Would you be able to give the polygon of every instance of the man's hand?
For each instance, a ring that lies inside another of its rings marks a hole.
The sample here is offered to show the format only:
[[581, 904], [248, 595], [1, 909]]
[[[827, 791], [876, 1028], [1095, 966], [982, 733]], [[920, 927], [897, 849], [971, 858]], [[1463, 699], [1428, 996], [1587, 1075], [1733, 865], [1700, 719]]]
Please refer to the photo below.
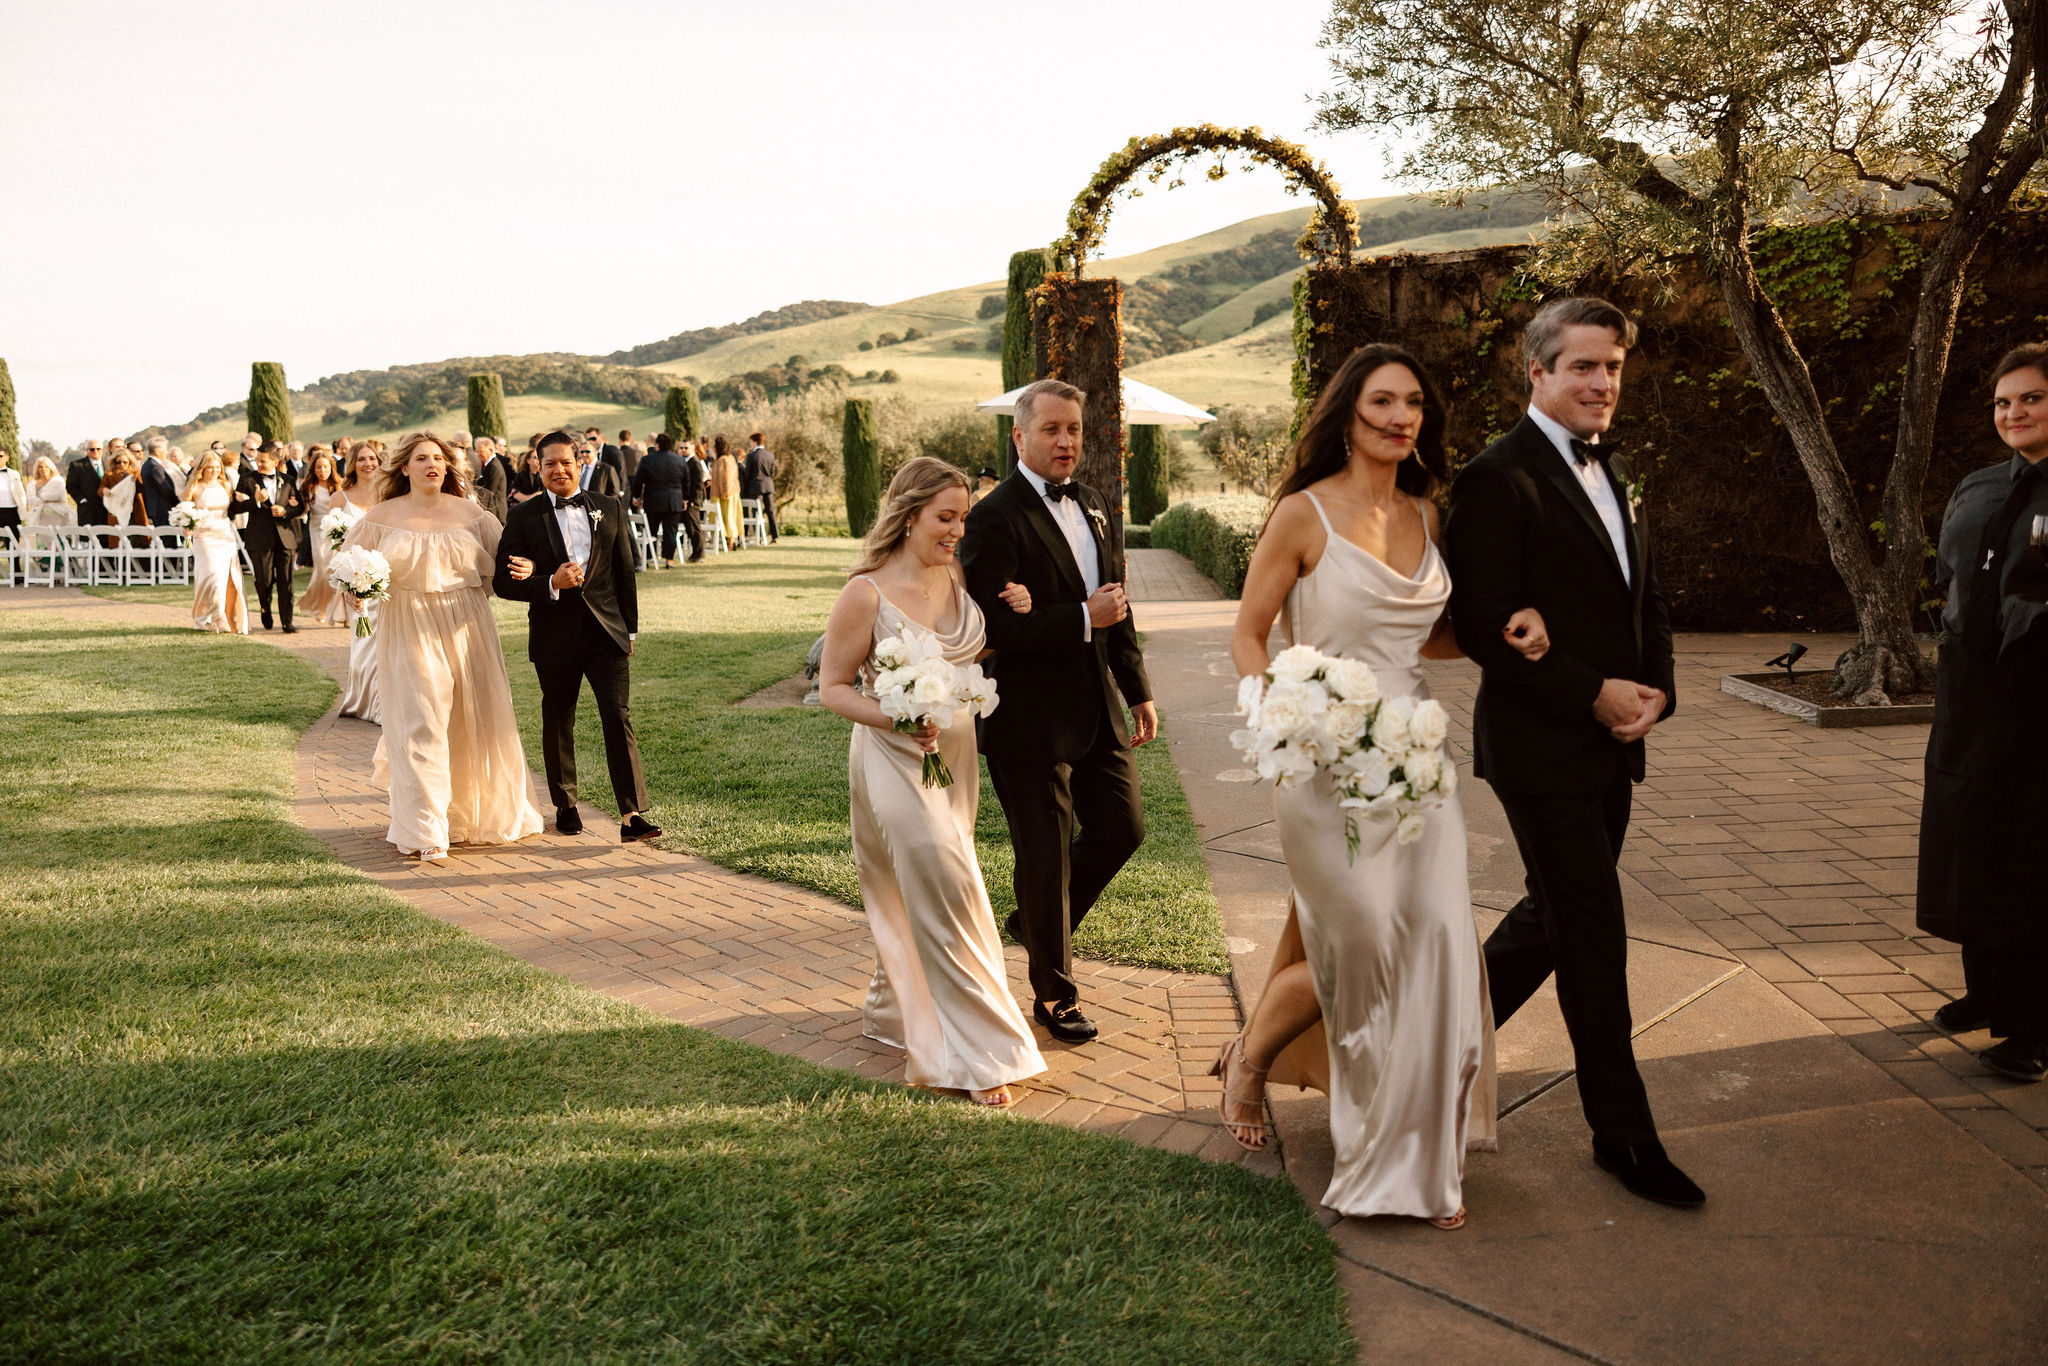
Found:
[[575, 561], [566, 561], [556, 570], [551, 579], [552, 586], [558, 591], [581, 586], [584, 580], [583, 570]]
[[1138, 747], [1156, 738], [1158, 734], [1158, 713], [1155, 703], [1148, 700], [1132, 708], [1132, 748]]
[[1086, 601], [1090, 624], [1096, 628], [1107, 627], [1123, 620], [1129, 614], [1123, 587], [1120, 583], [1111, 582], [1102, 584]]
[[513, 580], [522, 581], [530, 577], [534, 569], [534, 562], [529, 558], [514, 556], [509, 556], [507, 560], [507, 573]]
[[1661, 718], [1666, 702], [1666, 696], [1661, 690], [1638, 686], [1643, 695], [1642, 711], [1634, 720], [1622, 726], [1610, 728], [1610, 734], [1619, 742], [1630, 743], [1644, 738]]
[[288, 514], [284, 507], [272, 504], [271, 511], [274, 518], [282, 519]]

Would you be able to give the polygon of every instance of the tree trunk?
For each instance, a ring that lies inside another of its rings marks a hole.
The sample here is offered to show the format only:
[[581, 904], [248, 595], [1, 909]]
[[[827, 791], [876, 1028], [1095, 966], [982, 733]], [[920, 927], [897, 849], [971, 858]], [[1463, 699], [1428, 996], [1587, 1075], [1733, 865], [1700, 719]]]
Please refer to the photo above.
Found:
[[1911, 692], [1931, 686], [1931, 667], [1918, 648], [1906, 595], [1899, 593], [1871, 556], [1851, 482], [1830, 431], [1810, 373], [1779, 312], [1760, 286], [1749, 251], [1747, 215], [1732, 214], [1722, 237], [1721, 287], [1738, 344], [1779, 420], [1784, 424], [1815, 494], [1819, 521], [1832, 561], [1848, 592], [1858, 623], [1858, 642], [1837, 659], [1838, 691], [1860, 706], [1889, 704], [1891, 692]]

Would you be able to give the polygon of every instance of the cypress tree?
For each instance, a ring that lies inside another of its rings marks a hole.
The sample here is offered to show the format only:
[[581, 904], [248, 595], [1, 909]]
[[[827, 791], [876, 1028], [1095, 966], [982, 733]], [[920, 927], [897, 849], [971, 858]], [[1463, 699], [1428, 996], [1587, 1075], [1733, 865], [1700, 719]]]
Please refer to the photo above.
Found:
[[1127, 467], [1128, 493], [1132, 523], [1147, 525], [1168, 506], [1170, 486], [1167, 453], [1167, 435], [1158, 425], [1144, 424], [1131, 426]]
[[[1030, 292], [1042, 282], [1050, 266], [1047, 249], [1038, 248], [1014, 253], [1009, 259], [1001, 367], [1004, 393], [1030, 383], [1035, 377]], [[1012, 436], [1013, 419], [1007, 415], [998, 416], [998, 458], [994, 467], [1006, 476], [1015, 460]]]
[[254, 362], [252, 366], [252, 375], [247, 410], [248, 429], [268, 441], [283, 443], [293, 440], [293, 424], [289, 392], [282, 363], [273, 362]]
[[697, 392], [691, 385], [669, 387], [666, 395], [664, 425], [665, 433], [675, 440], [696, 439], [701, 436], [701, 411]]
[[21, 448], [16, 410], [16, 393], [5, 358], [0, 358], [0, 449], [6, 450], [11, 458], [11, 466], [26, 477], [24, 454]]
[[504, 408], [504, 393], [501, 376], [496, 373], [484, 373], [467, 376], [468, 428], [473, 436], [487, 436], [500, 440], [507, 439], [507, 427]]
[[880, 446], [873, 401], [864, 399], [848, 399], [845, 404], [842, 445], [846, 505], [850, 530], [855, 537], [864, 536], [878, 517], [881, 495]]

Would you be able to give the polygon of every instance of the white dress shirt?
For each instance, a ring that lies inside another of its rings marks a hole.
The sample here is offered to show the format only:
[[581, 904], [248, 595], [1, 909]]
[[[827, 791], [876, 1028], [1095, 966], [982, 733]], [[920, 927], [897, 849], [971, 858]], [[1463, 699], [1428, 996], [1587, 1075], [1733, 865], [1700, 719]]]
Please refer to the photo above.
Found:
[[18, 511], [24, 509], [28, 501], [26, 488], [19, 473], [11, 468], [0, 470], [0, 509], [13, 509]]
[[[561, 507], [553, 492], [548, 492], [552, 513], [559, 528], [568, 557], [587, 573], [593, 545], [593, 527], [587, 508], [581, 506]], [[550, 575], [549, 588], [551, 600], [559, 600], [559, 592]]]
[[[1554, 445], [1587, 495], [1607, 531], [1625, 579], [1633, 587], [1632, 573], [1627, 545], [1627, 523], [1605, 467], [1599, 461], [1590, 461], [1582, 465], [1571, 449], [1572, 433], [1532, 404], [1527, 413]], [[1597, 444], [1597, 435], [1591, 440]]]
[[[1046, 497], [1047, 480], [1020, 462], [1017, 469], [1039, 495], [1062, 533], [1073, 555], [1088, 595], [1092, 595], [1101, 585], [1100, 559], [1094, 538], [1089, 526], [1087, 514], [1076, 497], [1057, 499]], [[1084, 627], [1083, 642], [1092, 641], [1092, 623], [1085, 601], [1082, 605]]]

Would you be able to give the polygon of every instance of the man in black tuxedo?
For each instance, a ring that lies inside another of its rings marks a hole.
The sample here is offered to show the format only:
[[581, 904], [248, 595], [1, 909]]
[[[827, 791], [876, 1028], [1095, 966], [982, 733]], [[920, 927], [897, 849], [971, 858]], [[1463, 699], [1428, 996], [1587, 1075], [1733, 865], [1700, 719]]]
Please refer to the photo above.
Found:
[[[998, 684], [1000, 703], [979, 726], [980, 743], [1015, 846], [1016, 911], [1006, 926], [1028, 952], [1035, 1018], [1063, 1042], [1086, 1042], [1099, 1032], [1081, 1011], [1072, 966], [1072, 932], [1144, 838], [1142, 803], [1132, 749], [1157, 736], [1157, 713], [1121, 582], [1123, 565], [1111, 555], [1107, 539], [1109, 509], [1096, 491], [1071, 481], [1081, 450], [1081, 391], [1058, 380], [1041, 380], [1020, 392], [1013, 432], [1019, 463], [1011, 477], [969, 511], [961, 558], [969, 590], [987, 619], [988, 673]], [[998, 595], [1012, 581], [1030, 589], [1032, 612], [1018, 615]]]
[[474, 456], [478, 466], [475, 482], [475, 496], [478, 503], [493, 512], [502, 525], [506, 522], [510, 510], [509, 494], [513, 471], [499, 440], [488, 436], [479, 436], [474, 439]]
[[632, 564], [627, 509], [619, 499], [578, 490], [578, 444], [567, 432], [551, 432], [540, 440], [544, 493], [513, 508], [497, 551], [493, 588], [500, 597], [529, 603], [529, 652], [542, 689], [543, 757], [558, 830], [573, 835], [583, 828], [576, 804], [575, 717], [584, 680], [589, 680], [603, 730], [610, 778], [621, 815], [621, 842], [651, 839], [663, 833], [642, 815], [647, 804], [643, 770], [629, 712], [629, 661], [637, 628], [637, 586]]
[[296, 632], [292, 621], [295, 561], [301, 537], [304, 506], [298, 490], [287, 474], [278, 467], [279, 448], [275, 442], [263, 441], [256, 452], [254, 470], [243, 473], [228, 510], [230, 515], [245, 514], [248, 522], [240, 537], [249, 557], [260, 608], [262, 629], [272, 630], [272, 599], [274, 590], [283, 633]]
[[[1654, 581], [1647, 528], [1640, 515], [1642, 483], [1628, 462], [1600, 440], [1613, 421], [1627, 349], [1637, 340], [1634, 322], [1604, 299], [1566, 298], [1544, 305], [1523, 334], [1532, 402], [1519, 424], [1466, 465], [1453, 486], [1444, 549], [1453, 584], [1452, 616], [1460, 646], [1483, 670], [1474, 716], [1475, 771], [1492, 785], [1502, 803], [1527, 873], [1527, 892], [1484, 945], [1495, 1021], [1502, 1025], [1554, 970], [1596, 1161], [1640, 1196], [1684, 1208], [1704, 1203], [1704, 1195], [1664, 1153], [1632, 1050], [1624, 906], [1616, 866], [1629, 823], [1633, 784], [1645, 778], [1645, 735], [1676, 707], [1669, 608]], [[1500, 634], [1510, 614], [1531, 604], [1542, 614], [1552, 645], [1540, 661], [1527, 660]]]
[[619, 467], [625, 488], [633, 488], [639, 463], [653, 447], [651, 442], [645, 448], [633, 442], [630, 429], [621, 429], [618, 434], [617, 446], [622, 462]]
[[584, 440], [596, 454], [597, 462], [612, 471], [616, 482], [617, 491], [610, 496], [623, 497], [625, 491], [630, 485], [624, 454], [618, 446], [604, 441], [598, 428], [592, 426], [585, 429]]
[[102, 458], [102, 444], [88, 439], [80, 456], [67, 464], [65, 478], [66, 492], [76, 505], [76, 519], [79, 526], [105, 525], [108, 514], [97, 490], [106, 468]]
[[773, 543], [779, 539], [775, 507], [775, 483], [776, 463], [774, 455], [763, 445], [763, 433], [756, 432], [749, 435], [750, 448], [742, 464], [740, 473], [741, 497], [761, 499], [769, 541]]
[[675, 454], [673, 438], [665, 433], [655, 438], [655, 448], [642, 458], [636, 471], [633, 492], [636, 505], [643, 506], [652, 529], [659, 537], [659, 558], [664, 569], [680, 556], [679, 532], [687, 536], [690, 549], [689, 562], [696, 563], [703, 559], [703, 538], [695, 507], [703, 492], [703, 477], [698, 465]]
[[577, 447], [579, 466], [577, 477], [578, 491], [593, 493], [613, 499], [624, 498], [625, 490], [612, 466], [600, 460], [598, 444], [594, 440], [586, 439]]
[[170, 471], [167, 439], [157, 436], [150, 439], [138, 472], [137, 481], [150, 525], [160, 528], [167, 527], [170, 511], [179, 501], [177, 485]]

